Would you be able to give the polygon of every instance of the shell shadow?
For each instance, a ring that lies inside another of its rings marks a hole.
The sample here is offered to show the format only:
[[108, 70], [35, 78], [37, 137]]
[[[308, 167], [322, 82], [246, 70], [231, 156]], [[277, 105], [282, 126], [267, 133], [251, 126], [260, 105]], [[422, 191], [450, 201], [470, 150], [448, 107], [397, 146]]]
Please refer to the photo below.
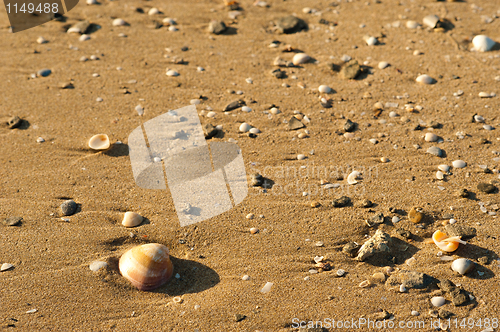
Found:
[[115, 143], [107, 150], [102, 153], [104, 154], [111, 157], [117, 157], [128, 156], [129, 154], [129, 147], [128, 145], [123, 143], [121, 144], [117, 144]]

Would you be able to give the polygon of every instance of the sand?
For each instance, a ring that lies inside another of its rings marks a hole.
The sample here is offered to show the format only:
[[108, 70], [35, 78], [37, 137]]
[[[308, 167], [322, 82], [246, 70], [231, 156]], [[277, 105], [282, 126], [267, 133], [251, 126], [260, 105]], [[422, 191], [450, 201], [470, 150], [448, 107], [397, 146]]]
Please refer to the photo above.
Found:
[[[6, 12], [0, 11], [2, 65], [0, 69], [0, 119], [16, 115], [25, 120], [19, 129], [0, 128], [0, 219], [15, 216], [23, 217], [21, 226], [0, 226], [0, 263], [10, 262], [15, 268], [0, 273], [0, 326], [7, 331], [154, 331], [295, 331], [298, 321], [371, 319], [382, 310], [388, 310], [395, 322], [424, 321], [423, 331], [431, 331], [430, 301], [438, 287], [399, 293], [387, 289], [382, 283], [365, 289], [357, 286], [387, 264], [459, 283], [475, 300], [456, 308], [447, 296], [445, 307], [459, 321], [500, 318], [498, 275], [498, 218], [481, 212], [477, 202], [483, 202], [490, 212], [499, 202], [499, 193], [485, 194], [475, 188], [479, 182], [498, 184], [498, 173], [483, 173], [478, 165], [500, 169], [492, 151], [500, 151], [498, 128], [489, 131], [471, 120], [475, 113], [485, 117], [486, 123], [499, 128], [499, 97], [480, 99], [480, 91], [499, 93], [500, 51], [470, 52], [472, 36], [482, 33], [500, 42], [500, 22], [483, 23], [481, 15], [493, 16], [500, 8], [494, 1], [455, 2], [413, 1], [343, 1], [332, 7], [329, 1], [269, 1], [270, 8], [253, 7], [252, 1], [242, 0], [243, 15], [232, 21], [222, 1], [103, 1], [91, 7], [82, 2], [66, 15], [66, 22], [53, 21], [21, 33], [9, 33]], [[223, 125], [224, 137], [212, 141], [235, 139], [242, 150], [247, 174], [257, 172], [274, 181], [274, 188], [251, 187], [245, 200], [230, 211], [191, 226], [180, 227], [169, 190], [143, 190], [134, 183], [127, 143], [128, 134], [143, 122], [200, 98], [203, 102], [197, 106], [202, 124]], [[119, 255], [136, 244], [156, 242], [169, 246], [175, 271], [181, 277], [154, 291], [139, 292], [116, 271]], [[489, 259], [468, 276], [458, 276], [437, 257], [438, 247], [424, 242], [438, 229], [450, 213], [459, 223], [477, 228], [477, 236], [450, 256]], [[395, 231], [402, 227], [415, 235], [407, 250], [394, 253], [397, 263], [379, 260], [358, 262], [341, 252], [347, 241], [362, 243], [379, 228], [405, 242]], [[319, 62], [286, 69], [287, 79], [277, 79], [270, 74], [277, 55], [290, 62], [294, 54], [281, 52], [287, 44], [310, 55]], [[309, 30], [287, 35], [273, 33], [271, 21], [293, 13], [309, 23]], [[355, 80], [341, 79], [329, 64], [341, 65], [344, 53], [367, 67]], [[421, 21], [429, 13], [449, 20], [446, 31], [436, 32], [426, 28], [406, 29], [406, 20]], [[65, 28], [84, 18], [101, 27], [88, 41], [78, 42], [78, 35], [65, 33]], [[308, 116], [309, 137], [301, 139], [286, 126], [295, 109]], [[106, 152], [96, 152], [87, 147], [88, 138], [99, 133], [108, 134], [114, 146]], [[434, 120], [443, 126], [434, 130], [444, 143], [426, 143], [423, 138], [428, 129], [413, 130], [421, 121], [429, 125]], [[128, 230], [120, 224], [125, 211], [134, 211], [148, 219], [142, 226]], [[436, 180], [437, 164], [449, 164], [458, 158], [467, 162], [467, 168], [455, 169], [441, 181]], [[368, 227], [364, 221], [379, 211], [387, 217], [400, 216], [401, 222]], [[212, 35], [205, 31], [211, 19], [224, 20], [231, 29], [226, 35]], [[153, 20], [161, 21], [165, 16], [177, 19], [179, 32], [149, 28]], [[59, 206], [67, 198], [79, 203], [78, 212], [63, 222]], [[423, 228], [409, 222], [406, 214], [414, 205], [422, 208], [426, 216]], [[321, 106], [317, 89], [322, 83], [333, 88], [331, 109]], [[228, 103], [241, 98], [254, 110], [250, 113], [221, 111]], [[310, 275], [315, 256], [325, 256], [334, 269]], [[263, 131], [255, 139], [237, 131], [243, 121]], [[347, 118], [358, 124], [353, 140], [344, 138], [342, 128]], [[333, 208], [330, 201], [346, 194], [355, 204], [342, 208]], [[361, 170], [364, 178], [355, 185], [348, 185], [345, 178], [352, 170]], [[376, 118], [371, 106], [377, 102], [398, 104], [397, 108], [388, 107]], [[432, 85], [419, 85], [414, 81], [419, 74], [427, 74], [438, 81]], [[152, 16], [135, 12], [134, 8], [158, 7], [164, 14]], [[108, 261], [108, 268], [93, 273], [88, 265], [95, 260]], [[443, 159], [424, 153], [434, 144], [447, 152]], [[278, 106], [282, 113], [271, 117], [263, 113], [269, 103]], [[203, 116], [201, 111], [209, 105], [218, 114], [214, 120]], [[364, 35], [376, 36], [381, 44], [367, 47]], [[29, 76], [46, 67], [53, 72], [46, 78]], [[320, 180], [341, 184], [339, 188], [323, 190]], [[122, 17], [130, 26], [112, 27], [113, 18]], [[424, 107], [421, 111], [407, 112], [403, 106], [410, 103]], [[455, 191], [465, 188], [473, 193], [467, 198], [456, 197]], [[376, 203], [369, 209], [356, 206], [364, 198]], [[305, 6], [322, 11], [320, 15], [302, 13]], [[268, 294], [259, 292], [266, 282], [275, 283]], [[166, 68], [178, 70], [180, 77], [166, 77]], [[334, 277], [339, 267], [347, 272], [342, 278]], [[140, 104], [146, 111], [140, 118], [135, 107]], [[72, 82], [75, 89], [60, 89], [60, 85]], [[383, 70], [376, 65], [383, 60], [391, 64]], [[333, 27], [318, 23], [322, 18], [337, 25]], [[174, 57], [182, 58], [187, 64], [172, 64]], [[276, 48], [267, 47], [274, 39], [282, 43]], [[100, 60], [78, 61], [95, 54]], [[183, 303], [172, 303], [173, 296], [181, 296]], [[385, 330], [362, 325], [359, 330]], [[39, 35], [50, 42], [37, 45]], [[404, 263], [409, 257], [416, 258], [412, 266]], [[459, 89], [465, 92], [460, 98], [452, 95]], [[412, 309], [421, 312], [419, 317], [410, 316]], [[252, 226], [261, 230], [256, 234], [249, 234]], [[305, 154], [308, 158], [299, 161], [296, 154]], [[401, 27], [387, 27], [398, 20]], [[465, 137], [458, 140], [456, 132], [463, 132]], [[227, 92], [242, 90], [242, 96]], [[312, 200], [322, 205], [312, 209]], [[401, 116], [388, 117], [392, 110]], [[237, 323], [236, 314], [246, 317]], [[381, 164], [381, 156], [391, 160]]]

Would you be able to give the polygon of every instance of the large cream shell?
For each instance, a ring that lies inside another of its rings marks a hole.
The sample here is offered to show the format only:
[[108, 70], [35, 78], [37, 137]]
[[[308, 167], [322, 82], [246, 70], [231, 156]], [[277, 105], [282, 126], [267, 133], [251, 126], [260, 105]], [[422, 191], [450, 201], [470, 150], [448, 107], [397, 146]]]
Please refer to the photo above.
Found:
[[311, 60], [311, 57], [308, 55], [304, 53], [299, 53], [295, 54], [292, 61], [295, 66], [306, 63]]
[[126, 227], [135, 227], [141, 224], [143, 220], [143, 217], [140, 215], [134, 212], [126, 212], [124, 215], [123, 222], [122, 220], [122, 225]]
[[95, 150], [105, 150], [109, 148], [110, 147], [110, 143], [109, 138], [106, 134], [98, 134], [91, 137], [88, 143], [89, 147]]
[[132, 285], [141, 290], [152, 290], [161, 286], [167, 282], [173, 276], [173, 265], [169, 257], [169, 251], [167, 247], [161, 244], [155, 243], [150, 243], [135, 247], [124, 253], [119, 260], [119, 269], [121, 274], [132, 283]]
[[461, 237], [449, 237], [444, 233], [439, 230], [438, 230], [433, 233], [432, 239], [435, 244], [442, 250], [447, 252], [451, 252], [455, 251], [458, 247], [460, 243], [465, 244], [467, 243], [459, 238]]

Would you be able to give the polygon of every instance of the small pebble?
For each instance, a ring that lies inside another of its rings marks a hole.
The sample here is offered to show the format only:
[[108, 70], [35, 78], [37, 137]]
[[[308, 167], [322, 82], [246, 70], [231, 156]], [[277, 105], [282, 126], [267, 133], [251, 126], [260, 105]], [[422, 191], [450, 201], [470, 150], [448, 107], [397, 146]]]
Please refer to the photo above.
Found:
[[250, 280], [250, 276], [246, 275], [245, 274], [242, 278], [242, 280], [246, 281]]
[[166, 73], [166, 75], [171, 77], [175, 77], [180, 75], [177, 71], [173, 70], [168, 70]]
[[128, 24], [123, 20], [124, 19], [119, 18], [115, 19], [114, 19], [112, 23], [113, 26], [124, 26]]
[[51, 74], [51, 70], [49, 69], [42, 69], [37, 72], [37, 76], [42, 77], [46, 77], [50, 75]]
[[445, 304], [446, 302], [445, 298], [440, 296], [435, 297], [431, 298], [431, 302], [434, 307], [439, 307]]
[[379, 69], [383, 69], [387, 68], [390, 64], [388, 62], [382, 61], [383, 62], [379, 62], [378, 67]]
[[424, 74], [425, 75], [421, 75], [416, 78], [416, 82], [421, 84], [425, 84], [427, 85], [436, 83], [436, 80], [429, 76]]
[[319, 92], [322, 93], [327, 93], [327, 94], [332, 92], [332, 89], [328, 86], [324, 85], [320, 85], [318, 89]]
[[452, 166], [455, 168], [462, 168], [466, 167], [467, 164], [464, 161], [460, 160], [456, 160], [452, 162]]
[[72, 200], [67, 200], [63, 202], [60, 207], [63, 214], [63, 215], [68, 216], [73, 215], [77, 208], [77, 204]]
[[40, 36], [40, 37], [37, 38], [37, 43], [40, 44], [44, 44], [49, 42], [44, 38]]
[[443, 150], [440, 149], [440, 148], [433, 146], [427, 149], [427, 153], [434, 155], [438, 157], [441, 157], [443, 154]]
[[251, 234], [255, 234], [259, 232], [259, 229], [255, 228], [250, 228], [250, 232]]
[[429, 132], [425, 134], [425, 141], [430, 142], [436, 142], [438, 140], [438, 136], [436, 134]]
[[239, 131], [242, 132], [247, 132], [253, 127], [251, 126], [250, 125], [246, 123], [242, 123], [239, 127]]
[[303, 160], [307, 157], [303, 154], [298, 154], [297, 157], [298, 160]]
[[250, 213], [246, 215], [246, 219], [251, 219], [249, 220], [254, 219], [254, 214], [252, 213]]

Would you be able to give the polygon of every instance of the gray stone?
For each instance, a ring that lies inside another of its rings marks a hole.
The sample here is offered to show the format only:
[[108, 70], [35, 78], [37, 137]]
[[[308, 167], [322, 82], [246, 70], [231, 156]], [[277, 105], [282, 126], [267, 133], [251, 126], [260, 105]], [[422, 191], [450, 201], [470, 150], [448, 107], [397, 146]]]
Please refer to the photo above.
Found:
[[494, 185], [486, 183], [480, 183], [477, 185], [477, 189], [482, 192], [487, 193], [491, 193], [495, 192], [497, 188]]
[[359, 251], [356, 259], [359, 261], [364, 261], [370, 257], [379, 254], [391, 254], [391, 249], [390, 247], [392, 238], [386, 233], [379, 229], [375, 233], [373, 236], [362, 245]]
[[212, 20], [209, 25], [208, 27], [208, 31], [211, 33], [218, 35], [224, 33], [227, 29], [227, 27], [224, 22], [220, 21]]
[[16, 226], [20, 225], [20, 224], [23, 219], [22, 217], [9, 217], [3, 220], [3, 224], [7, 226]]
[[88, 31], [90, 27], [90, 23], [88, 20], [84, 20], [78, 22], [71, 27], [70, 26], [71, 31], [73, 31], [82, 34], [86, 34]]
[[209, 139], [217, 135], [218, 131], [218, 129], [211, 124], [205, 124], [203, 127], [203, 129], [204, 135], [206, 139]]
[[354, 79], [360, 72], [360, 67], [357, 61], [355, 60], [351, 60], [345, 64], [341, 69], [340, 72], [340, 76], [345, 79]]
[[343, 252], [351, 257], [355, 257], [360, 247], [358, 244], [352, 241], [350, 241], [344, 246], [342, 250]]
[[18, 128], [22, 123], [22, 119], [21, 119], [17, 116], [13, 116], [7, 121], [7, 125], [9, 129], [11, 129]]
[[431, 154], [438, 157], [442, 157], [443, 155], [443, 150], [437, 147], [433, 146], [427, 149], [427, 153]]
[[380, 224], [384, 223], [384, 217], [383, 213], [378, 213], [376, 214], [370, 218], [370, 221], [375, 224]]
[[257, 173], [253, 173], [255, 174], [251, 174], [250, 179], [252, 187], [253, 186], [261, 186], [263, 183], [263, 179], [262, 175], [261, 175]]
[[239, 322], [245, 319], [246, 317], [245, 315], [241, 314], [235, 314], [235, 317], [234, 318], [236, 322]]
[[278, 32], [281, 33], [289, 34], [298, 32], [302, 30], [307, 30], [308, 26], [306, 22], [303, 20], [292, 15], [284, 17], [283, 17], [277, 20], [276, 23], [276, 27]]
[[49, 69], [42, 69], [37, 72], [37, 76], [44, 77], [46, 77], [50, 75], [51, 74], [51, 70]]
[[246, 105], [245, 101], [241, 100], [237, 100], [232, 102], [225, 107], [223, 111], [226, 112], [234, 110], [239, 108], [245, 105]]
[[293, 116], [292, 116], [288, 123], [288, 125], [289, 129], [294, 130], [300, 129], [305, 127], [305, 125], [299, 120]]
[[359, 201], [358, 206], [364, 208], [368, 208], [374, 205], [373, 204], [370, 200], [366, 199], [363, 199], [365, 200]]
[[438, 313], [438, 317], [442, 319], [447, 319], [454, 315], [453, 313], [444, 309], [439, 309]]
[[346, 132], [351, 132], [355, 130], [356, 126], [356, 124], [349, 119], [348, 118], [343, 127]]
[[454, 236], [460, 236], [463, 240], [468, 239], [474, 238], [477, 234], [477, 230], [475, 228], [467, 226], [456, 224], [449, 224], [445, 226], [446, 233], [451, 237]]
[[402, 285], [406, 288], [423, 289], [429, 286], [431, 283], [436, 282], [436, 279], [426, 274], [420, 272], [404, 270], [397, 272], [390, 275], [385, 284], [387, 288], [396, 288], [399, 290], [400, 285]]
[[351, 204], [351, 200], [350, 198], [346, 196], [343, 196], [337, 199], [334, 199], [332, 202], [333, 207], [343, 207], [347, 206]]
[[451, 281], [447, 279], [440, 279], [437, 285], [441, 290], [447, 293], [449, 293], [455, 290], [456, 288], [455, 284]]
[[396, 233], [402, 237], [408, 239], [410, 239], [412, 236], [411, 232], [407, 230], [400, 228], [396, 230]]
[[470, 299], [468, 295], [465, 291], [465, 290], [459, 288], [455, 288], [454, 290], [450, 292], [450, 294], [452, 298], [452, 303], [456, 306], [460, 306], [466, 304], [469, 300]]
[[77, 206], [77, 204], [72, 200], [66, 200], [66, 201], [62, 203], [60, 207], [62, 212], [65, 216], [69, 216], [75, 213]]
[[280, 79], [285, 78], [286, 76], [286, 72], [281, 70], [282, 69], [276, 69], [271, 71], [271, 75], [272, 75], [277, 78]]
[[460, 189], [456, 191], [456, 196], [463, 198], [468, 198], [469, 196], [469, 191], [467, 189], [463, 188], [464, 189]]

